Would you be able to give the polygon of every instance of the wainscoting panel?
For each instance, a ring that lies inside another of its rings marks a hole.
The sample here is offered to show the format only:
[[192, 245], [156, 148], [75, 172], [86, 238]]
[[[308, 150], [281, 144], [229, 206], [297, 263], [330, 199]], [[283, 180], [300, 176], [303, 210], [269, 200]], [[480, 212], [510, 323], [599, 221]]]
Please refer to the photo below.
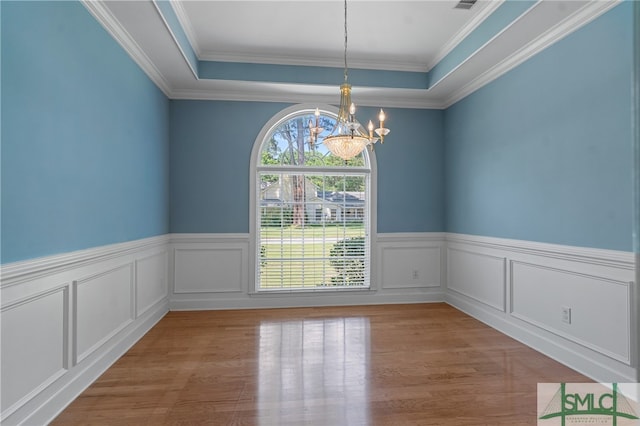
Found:
[[448, 264], [448, 290], [454, 291], [501, 312], [505, 312], [506, 306], [506, 258], [473, 251], [450, 247], [447, 254]]
[[396, 238], [382, 237], [378, 243], [378, 254], [377, 258], [380, 268], [379, 273], [381, 289], [424, 288], [436, 288], [440, 291], [442, 284], [441, 274], [442, 254], [442, 246], [441, 242], [426, 238], [421, 241], [400, 241]]
[[12, 413], [26, 401], [65, 373], [68, 368], [68, 318], [66, 306], [68, 302], [69, 286], [65, 285], [10, 304], [2, 308], [1, 367], [1, 405], [3, 413]]
[[[49, 422], [155, 324], [168, 310], [167, 284], [168, 258], [167, 252], [168, 235], [3, 265], [0, 284], [2, 337], [1, 344], [2, 364], [2, 378], [1, 425], [43, 425]], [[139, 313], [136, 318], [136, 305]]]
[[172, 269], [172, 282], [171, 310], [258, 308], [396, 303], [413, 303], [444, 300], [442, 272], [444, 268], [443, 254], [445, 238], [442, 233], [403, 233], [399, 234], [379, 234], [373, 243], [371, 265], [371, 289], [357, 289], [341, 291], [322, 289], [317, 291], [297, 292], [278, 291], [255, 293], [254, 265], [251, 235], [247, 234], [171, 234]]
[[136, 260], [135, 264], [136, 276], [136, 318], [144, 314], [150, 309], [162, 300], [168, 298], [168, 251], [163, 251], [148, 257]]
[[74, 290], [73, 316], [74, 320], [74, 364], [81, 361], [111, 338], [133, 320], [132, 294], [133, 290], [133, 273], [132, 264], [126, 264], [117, 268], [75, 281], [73, 286]]
[[447, 234], [448, 260], [446, 301], [478, 319], [598, 381], [607, 382], [635, 382], [637, 377], [637, 365], [632, 348], [637, 344], [638, 324], [632, 320], [636, 315], [633, 301], [635, 273], [635, 259], [633, 253], [456, 234]]
[[242, 292], [245, 287], [246, 270], [248, 266], [247, 255], [247, 245], [217, 246], [209, 244], [203, 247], [184, 248], [176, 247], [174, 251], [175, 284], [174, 293], [199, 293]]
[[[578, 272], [513, 261], [511, 265], [512, 285], [512, 315], [522, 320], [626, 363], [630, 363], [630, 283], [618, 281], [605, 277], [589, 275]], [[567, 318], [563, 319], [562, 311], [563, 307], [569, 310]]]

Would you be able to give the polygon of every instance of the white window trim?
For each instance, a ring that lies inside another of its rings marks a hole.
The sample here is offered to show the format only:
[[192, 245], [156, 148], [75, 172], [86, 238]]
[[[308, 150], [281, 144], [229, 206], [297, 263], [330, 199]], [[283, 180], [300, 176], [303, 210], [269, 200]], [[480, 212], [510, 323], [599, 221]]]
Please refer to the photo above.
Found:
[[[368, 288], [313, 291], [315, 290], [282, 290], [258, 291], [257, 287], [256, 272], [257, 249], [256, 238], [257, 234], [256, 225], [257, 199], [256, 176], [260, 168], [259, 163], [263, 141], [278, 123], [303, 111], [314, 112], [316, 108], [338, 115], [338, 108], [330, 105], [312, 104], [296, 104], [282, 110], [265, 123], [254, 142], [251, 154], [249, 172], [249, 187], [250, 200], [249, 207], [250, 211], [249, 220], [249, 282], [248, 295], [267, 295], [276, 293], [317, 294], [338, 293], [359, 291], [368, 292], [377, 290], [377, 242], [377, 164], [375, 150], [367, 152], [369, 162], [370, 184], [370, 196], [369, 200], [370, 216], [370, 269], [369, 273], [370, 281]], [[349, 171], [356, 172], [352, 167]], [[309, 167], [310, 172], [315, 168]], [[342, 168], [336, 168], [337, 172]]]

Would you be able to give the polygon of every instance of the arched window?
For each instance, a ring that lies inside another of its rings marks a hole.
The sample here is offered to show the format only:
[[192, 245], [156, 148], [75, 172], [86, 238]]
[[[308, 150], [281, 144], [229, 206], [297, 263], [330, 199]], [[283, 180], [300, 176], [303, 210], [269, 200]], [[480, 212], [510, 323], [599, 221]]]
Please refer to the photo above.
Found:
[[372, 180], [371, 153], [366, 150], [356, 157], [347, 161], [332, 155], [322, 143], [324, 137], [330, 134], [336, 122], [337, 110], [332, 107], [321, 108], [320, 125], [324, 130], [314, 143], [310, 138], [309, 121], [314, 119], [314, 109], [298, 105], [284, 110], [265, 125], [254, 145], [251, 170], [252, 188], [252, 231], [255, 247], [255, 290], [259, 292], [272, 291], [309, 291], [370, 288], [370, 265], [372, 214]]

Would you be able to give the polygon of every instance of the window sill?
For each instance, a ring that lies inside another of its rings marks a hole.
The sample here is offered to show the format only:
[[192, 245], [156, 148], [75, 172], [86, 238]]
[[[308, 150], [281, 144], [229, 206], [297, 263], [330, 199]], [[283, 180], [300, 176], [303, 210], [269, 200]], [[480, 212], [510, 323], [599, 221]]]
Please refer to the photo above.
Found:
[[349, 293], [371, 294], [376, 293], [376, 289], [370, 287], [368, 288], [351, 288], [329, 289], [302, 289], [288, 290], [284, 289], [270, 290], [265, 290], [249, 292], [248, 295], [251, 297], [278, 297], [301, 296], [335, 295]]

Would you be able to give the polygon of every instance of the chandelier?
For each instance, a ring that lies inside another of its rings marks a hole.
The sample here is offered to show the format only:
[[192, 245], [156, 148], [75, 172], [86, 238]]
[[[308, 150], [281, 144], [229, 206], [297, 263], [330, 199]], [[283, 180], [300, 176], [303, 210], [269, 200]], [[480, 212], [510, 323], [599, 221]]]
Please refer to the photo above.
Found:
[[[344, 0], [344, 81], [340, 87], [340, 105], [336, 124], [331, 134], [324, 138], [322, 142], [331, 153], [343, 159], [348, 160], [358, 155], [368, 146], [372, 147], [378, 140], [382, 143], [390, 130], [384, 127], [385, 115], [381, 108], [378, 118], [380, 127], [374, 128], [374, 123], [370, 120], [367, 127], [368, 134], [361, 130], [361, 126], [355, 119], [356, 106], [351, 100], [351, 86], [348, 82], [347, 49], [347, 0]], [[324, 130], [320, 125], [319, 121], [320, 111], [316, 108], [314, 124], [310, 119], [309, 126], [312, 145], [316, 142], [318, 135]]]

